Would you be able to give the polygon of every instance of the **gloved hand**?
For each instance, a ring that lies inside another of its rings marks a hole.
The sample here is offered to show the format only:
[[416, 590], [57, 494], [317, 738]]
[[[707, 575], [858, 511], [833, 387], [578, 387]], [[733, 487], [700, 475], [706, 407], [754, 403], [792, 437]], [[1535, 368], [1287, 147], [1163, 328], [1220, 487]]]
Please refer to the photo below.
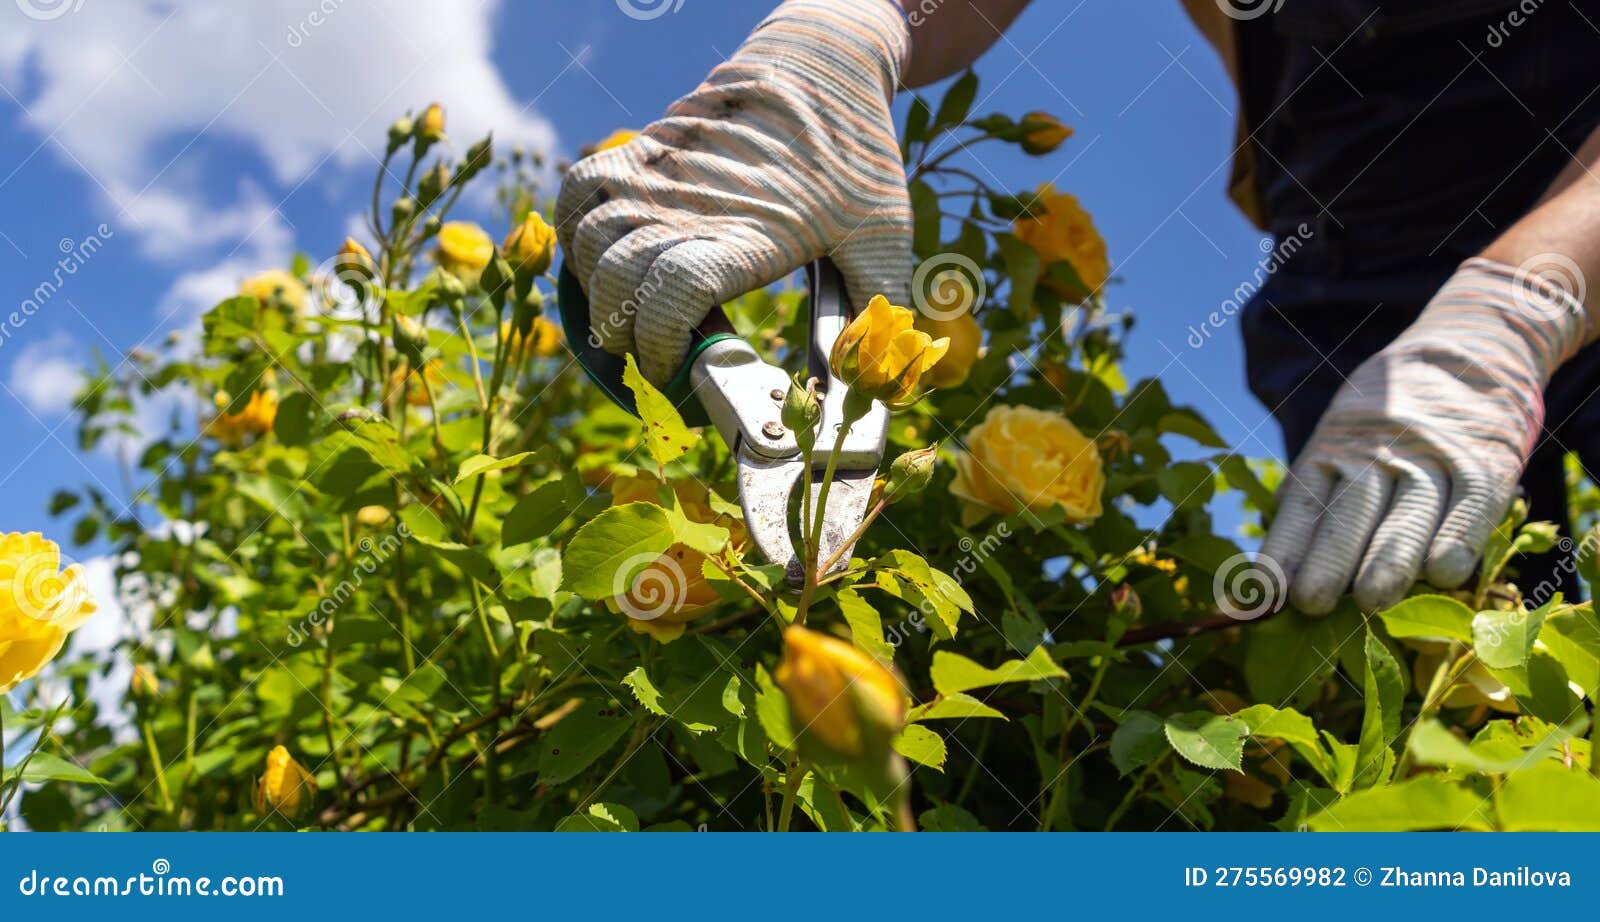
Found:
[[1306, 614], [1326, 614], [1353, 580], [1357, 602], [1369, 611], [1398, 601], [1424, 568], [1431, 584], [1452, 589], [1470, 576], [1489, 535], [1502, 519], [1517, 488], [1519, 476], [1541, 432], [1544, 414], [1543, 391], [1555, 369], [1592, 338], [1583, 308], [1572, 295], [1546, 278], [1478, 257], [1463, 263], [1411, 326], [1392, 343], [1358, 367], [1336, 395], [1280, 490], [1279, 508], [1260, 553], [1283, 570], [1292, 603]]
[[889, 0], [786, 0], [706, 81], [628, 144], [582, 159], [567, 172], [555, 210], [561, 248], [591, 300], [591, 340], [616, 354], [636, 350], [643, 374], [659, 384], [671, 377], [685, 356], [691, 332], [715, 305], [775, 281], [824, 254], [840, 268], [852, 302], [862, 306], [876, 293], [904, 305], [911, 266], [911, 215], [901, 157], [889, 108], [910, 43], [904, 14]]

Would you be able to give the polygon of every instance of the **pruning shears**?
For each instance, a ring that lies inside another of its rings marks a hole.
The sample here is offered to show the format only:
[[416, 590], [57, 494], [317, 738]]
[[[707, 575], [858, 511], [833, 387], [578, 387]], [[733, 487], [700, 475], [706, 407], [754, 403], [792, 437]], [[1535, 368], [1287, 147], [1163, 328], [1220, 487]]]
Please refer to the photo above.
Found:
[[[749, 343], [734, 333], [705, 331], [729, 326], [719, 308], [695, 335], [686, 360], [664, 391], [691, 426], [713, 425], [736, 457], [738, 487], [746, 528], [757, 549], [768, 562], [783, 566], [789, 583], [801, 583], [805, 570], [791, 534], [789, 509], [806, 462], [795, 434], [779, 418], [791, 380], [783, 369], [764, 360]], [[844, 566], [851, 550], [846, 546], [865, 519], [875, 478], [883, 456], [888, 422], [887, 408], [875, 400], [867, 414], [852, 424], [843, 440], [835, 442], [844, 422], [843, 403], [847, 387], [833, 376], [828, 360], [833, 346], [851, 316], [840, 272], [825, 257], [807, 266], [810, 309], [810, 339], [807, 352], [807, 374], [815, 379], [822, 410], [815, 434], [809, 502], [799, 503], [799, 509], [815, 509], [821, 500], [823, 472], [833, 467], [818, 543], [817, 562], [833, 560], [832, 570]], [[559, 285], [560, 315], [567, 339], [585, 373], [617, 404], [637, 416], [633, 393], [623, 385], [623, 358], [600, 348], [591, 338], [588, 300], [576, 277], [563, 265]]]

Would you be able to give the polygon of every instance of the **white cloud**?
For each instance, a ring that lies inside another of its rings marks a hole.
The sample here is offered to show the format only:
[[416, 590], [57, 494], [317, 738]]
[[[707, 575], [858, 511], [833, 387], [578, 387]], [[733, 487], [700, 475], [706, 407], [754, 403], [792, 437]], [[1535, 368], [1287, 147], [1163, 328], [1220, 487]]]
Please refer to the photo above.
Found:
[[82, 382], [83, 363], [73, 339], [62, 332], [45, 339], [31, 342], [24, 346], [13, 362], [7, 380], [7, 387], [34, 414], [42, 418], [56, 416], [70, 409]]
[[[402, 111], [438, 98], [448, 105], [450, 134], [464, 145], [493, 128], [498, 141], [553, 149], [555, 137], [547, 121], [522, 107], [507, 88], [490, 59], [497, 2], [467, 4], [438, 0], [263, 0], [249, 4], [129, 2], [91, 4], [47, 22], [15, 17], [0, 32], [0, 79], [21, 92], [25, 124], [61, 145], [45, 144], [38, 156], [57, 156], [80, 165], [155, 255], [178, 256], [204, 245], [236, 243], [270, 225], [275, 201], [328, 164], [365, 171], [375, 168], [387, 123]], [[234, 202], [212, 209], [202, 191], [238, 171], [240, 142], [264, 156], [277, 187], [271, 195], [245, 189]]]

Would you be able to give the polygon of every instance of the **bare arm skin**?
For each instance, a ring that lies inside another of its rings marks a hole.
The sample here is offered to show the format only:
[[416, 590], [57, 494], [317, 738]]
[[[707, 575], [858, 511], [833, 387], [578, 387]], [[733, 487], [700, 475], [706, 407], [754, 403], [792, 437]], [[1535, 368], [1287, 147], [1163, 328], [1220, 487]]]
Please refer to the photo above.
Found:
[[953, 75], [967, 68], [989, 49], [1028, 4], [1030, 0], [898, 0], [910, 24], [911, 46], [910, 60], [901, 80], [908, 87], [920, 87]]
[[1582, 297], [1593, 327], [1600, 310], [1600, 130], [1590, 136], [1534, 209], [1517, 222], [1484, 251], [1484, 256], [1514, 266], [1526, 265], [1538, 272], [1537, 264], [1547, 263], [1549, 254], [1564, 256], [1577, 266], [1582, 277], [1571, 280], [1570, 292]]

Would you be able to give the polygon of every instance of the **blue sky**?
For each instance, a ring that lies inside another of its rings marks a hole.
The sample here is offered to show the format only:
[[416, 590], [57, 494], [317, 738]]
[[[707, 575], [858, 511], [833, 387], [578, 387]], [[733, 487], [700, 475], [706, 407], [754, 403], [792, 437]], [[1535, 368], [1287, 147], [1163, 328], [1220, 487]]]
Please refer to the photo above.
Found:
[[[44, 513], [51, 490], [88, 483], [127, 498], [109, 451], [79, 452], [70, 407], [74, 370], [98, 351], [114, 364], [133, 346], [155, 347], [253, 271], [283, 264], [297, 250], [319, 262], [337, 248], [361, 206], [389, 120], [436, 98], [449, 108], [452, 134], [470, 140], [493, 127], [500, 142], [522, 141], [564, 155], [620, 126], [641, 127], [733, 50], [768, 7], [767, 2], [690, 0], [650, 21], [630, 18], [611, 0], [465, 3], [361, 0], [274, 0], [244, 4], [92, 0], [15, 0], [0, 6], [0, 405], [0, 531], [36, 529], [63, 540], [65, 527]], [[986, 155], [985, 166], [1019, 191], [1051, 177], [1095, 214], [1121, 282], [1109, 291], [1108, 305], [1139, 317], [1130, 345], [1129, 378], [1161, 374], [1175, 399], [1195, 405], [1239, 449], [1257, 457], [1280, 452], [1276, 430], [1245, 388], [1237, 329], [1226, 328], [1197, 350], [1186, 343], [1188, 327], [1219, 307], [1262, 260], [1261, 239], [1223, 195], [1233, 134], [1234, 94], [1219, 63], [1176, 3], [1036, 2], [979, 65], [979, 112], [1050, 110], [1077, 129], [1072, 141], [1047, 159]], [[56, 279], [60, 258], [93, 237], [99, 248], [40, 302], [35, 289]], [[32, 298], [40, 308], [19, 325], [7, 317]]]

